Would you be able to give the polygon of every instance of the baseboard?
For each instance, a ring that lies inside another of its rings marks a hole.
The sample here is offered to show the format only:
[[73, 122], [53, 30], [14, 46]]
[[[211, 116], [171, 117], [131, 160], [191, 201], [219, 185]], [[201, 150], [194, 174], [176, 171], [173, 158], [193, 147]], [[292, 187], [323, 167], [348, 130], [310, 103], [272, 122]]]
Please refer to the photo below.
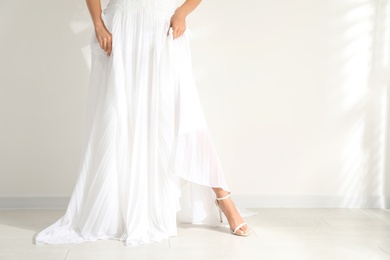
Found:
[[[379, 208], [390, 209], [390, 197], [378, 196], [322, 196], [314, 195], [310, 196], [306, 195], [248, 195], [232, 194], [232, 197], [237, 205], [246, 208]], [[43, 209], [66, 208], [70, 198], [68, 197], [0, 197], [0, 209]]]
[[240, 195], [238, 194], [234, 196], [236, 204], [248, 208], [379, 208], [390, 209], [390, 197], [378, 196], [331, 196], [309, 195]]
[[4, 197], [0, 197], [0, 209], [49, 209], [62, 208], [66, 208], [69, 202], [70, 197], [13, 197], [6, 197], [2, 196]]

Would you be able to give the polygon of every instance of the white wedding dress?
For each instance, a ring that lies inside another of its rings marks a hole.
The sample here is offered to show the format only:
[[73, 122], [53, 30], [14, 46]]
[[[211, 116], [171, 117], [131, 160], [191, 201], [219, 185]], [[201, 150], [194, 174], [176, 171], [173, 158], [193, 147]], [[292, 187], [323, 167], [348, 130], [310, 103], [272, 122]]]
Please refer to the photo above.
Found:
[[[115, 239], [124, 241], [126, 245], [137, 245], [158, 241], [177, 235], [177, 221], [213, 225], [218, 225], [219, 221], [217, 208], [214, 203], [215, 195], [210, 187], [220, 187], [229, 192], [222, 168], [208, 129], [199, 100], [192, 73], [189, 45], [190, 32], [188, 28], [183, 35], [173, 41], [171, 30], [167, 36], [171, 17], [178, 5], [177, 0], [111, 0], [102, 13], [102, 18], [107, 28], [113, 35], [113, 51], [109, 57], [100, 47], [94, 34], [91, 41], [92, 55], [92, 63], [87, 108], [83, 157], [78, 178], [65, 215], [56, 222], [36, 235], [35, 244], [55, 244], [78, 243], [100, 239]], [[254, 213], [242, 208], [237, 208], [244, 217]]]

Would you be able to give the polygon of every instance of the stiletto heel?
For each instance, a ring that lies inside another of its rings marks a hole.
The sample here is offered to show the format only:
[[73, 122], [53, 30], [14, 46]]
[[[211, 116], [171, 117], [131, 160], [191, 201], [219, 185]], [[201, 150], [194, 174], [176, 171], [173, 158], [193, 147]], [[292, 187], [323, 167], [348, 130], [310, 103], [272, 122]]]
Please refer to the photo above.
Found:
[[[251, 234], [251, 230], [248, 224], [248, 227], [249, 231], [247, 233], [241, 234], [237, 233], [237, 232], [242, 226], [247, 225], [247, 223], [243, 222], [244, 223], [239, 224], [234, 230], [230, 229], [230, 232], [235, 235], [242, 236], [249, 236], [247, 235]], [[230, 197], [230, 192], [227, 196], [219, 198], [216, 198], [215, 203], [217, 205], [219, 212], [220, 220], [221, 224], [223, 222], [222, 217], [222, 211], [219, 205], [218, 201], [226, 199]]]

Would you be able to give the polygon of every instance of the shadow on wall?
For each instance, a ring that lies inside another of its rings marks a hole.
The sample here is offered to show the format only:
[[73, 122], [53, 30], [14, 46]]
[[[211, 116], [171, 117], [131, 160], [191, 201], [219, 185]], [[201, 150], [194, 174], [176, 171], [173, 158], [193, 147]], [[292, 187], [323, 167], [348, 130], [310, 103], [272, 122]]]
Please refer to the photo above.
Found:
[[[339, 163], [340, 177], [337, 181], [341, 181], [340, 191], [346, 195], [342, 203], [344, 207], [390, 207], [385, 197], [389, 198], [389, 180], [388, 175], [390, 170], [388, 162], [390, 158], [387, 154], [389, 150], [389, 135], [388, 131], [390, 124], [388, 112], [389, 106], [388, 90], [389, 86], [388, 78], [389, 70], [389, 44], [390, 4], [385, 0], [369, 1], [345, 1], [345, 5], [334, 5], [333, 8], [339, 11], [339, 16], [334, 19], [329, 29], [340, 35], [329, 41], [335, 55], [330, 58], [330, 65], [337, 74], [332, 74], [329, 85], [335, 87], [328, 97], [328, 101], [334, 110], [330, 112], [335, 124], [343, 125], [341, 134], [343, 147], [335, 147], [340, 149]], [[348, 8], [347, 13], [344, 8]], [[337, 116], [334, 111], [338, 111]]]

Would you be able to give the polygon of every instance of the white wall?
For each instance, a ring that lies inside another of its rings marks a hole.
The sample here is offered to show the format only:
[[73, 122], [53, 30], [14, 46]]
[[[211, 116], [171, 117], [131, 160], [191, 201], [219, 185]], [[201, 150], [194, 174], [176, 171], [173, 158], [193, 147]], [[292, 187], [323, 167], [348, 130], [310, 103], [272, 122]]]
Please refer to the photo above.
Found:
[[[390, 198], [389, 131], [389, 80], [389, 27], [385, 27], [386, 0], [253, 0], [231, 1], [204, 1], [188, 19], [188, 25], [194, 36], [192, 42], [193, 66], [199, 93], [214, 140], [225, 170], [228, 183], [238, 202], [244, 206], [272, 207], [383, 207], [385, 197]], [[89, 41], [93, 30], [84, 1], [76, 0], [58, 1], [40, 0], [34, 1], [2, 0], [0, 6], [0, 207], [56, 205], [61, 202], [52, 197], [64, 197], [61, 203], [69, 196], [74, 186], [80, 161], [81, 136], [89, 73]]]

